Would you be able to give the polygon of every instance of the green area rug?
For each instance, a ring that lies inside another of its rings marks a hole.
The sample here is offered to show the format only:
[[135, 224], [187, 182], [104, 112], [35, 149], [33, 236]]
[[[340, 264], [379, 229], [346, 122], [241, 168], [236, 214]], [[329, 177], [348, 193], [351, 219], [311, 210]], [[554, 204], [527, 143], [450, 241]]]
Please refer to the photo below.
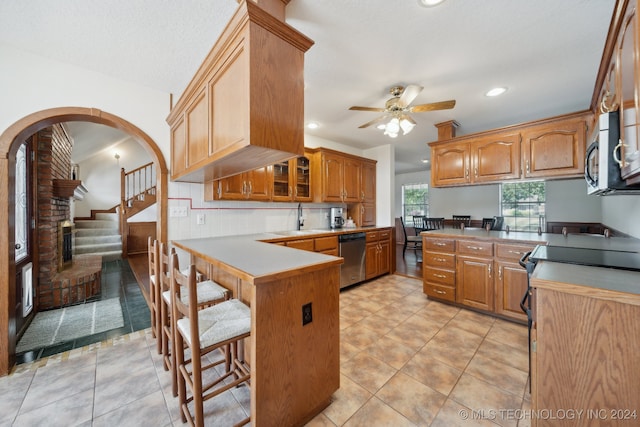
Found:
[[17, 345], [16, 352], [20, 353], [38, 348], [46, 347], [60, 343], [73, 340], [80, 337], [87, 336], [124, 326], [123, 316], [119, 298], [110, 299], [52, 310], [37, 313], [35, 317], [20, 340]]

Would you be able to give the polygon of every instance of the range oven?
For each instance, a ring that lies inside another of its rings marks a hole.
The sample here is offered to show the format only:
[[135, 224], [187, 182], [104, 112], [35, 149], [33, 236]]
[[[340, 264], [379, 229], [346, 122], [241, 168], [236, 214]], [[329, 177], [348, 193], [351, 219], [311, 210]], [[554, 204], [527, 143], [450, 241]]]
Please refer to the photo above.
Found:
[[522, 267], [526, 269], [528, 276], [528, 283], [526, 291], [521, 300], [520, 307], [527, 316], [527, 321], [529, 336], [529, 376], [531, 371], [531, 342], [532, 314], [532, 300], [534, 297], [530, 284], [530, 279], [538, 261], [575, 264], [636, 271], [640, 271], [640, 253], [631, 251], [625, 251], [568, 247], [548, 245], [538, 245], [533, 250], [523, 255], [519, 262]]

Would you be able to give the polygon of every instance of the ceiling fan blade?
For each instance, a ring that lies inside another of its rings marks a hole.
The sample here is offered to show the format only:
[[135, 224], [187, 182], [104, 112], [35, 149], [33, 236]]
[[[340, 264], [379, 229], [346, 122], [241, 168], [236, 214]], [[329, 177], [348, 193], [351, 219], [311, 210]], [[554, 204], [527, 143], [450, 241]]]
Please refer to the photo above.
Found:
[[385, 121], [388, 117], [388, 115], [383, 115], [379, 117], [364, 124], [358, 127], [361, 128], [365, 128], [378, 123]]
[[405, 88], [398, 101], [397, 105], [402, 108], [407, 107], [417, 96], [423, 89], [423, 86], [414, 85], [410, 85]]
[[350, 110], [362, 111], [379, 112], [384, 112], [385, 110], [384, 108], [366, 107], [357, 106], [353, 106], [348, 109]]
[[409, 112], [417, 112], [434, 111], [438, 110], [451, 109], [455, 106], [456, 102], [455, 100], [447, 100], [449, 101], [444, 101], [426, 104], [417, 105], [409, 108]]

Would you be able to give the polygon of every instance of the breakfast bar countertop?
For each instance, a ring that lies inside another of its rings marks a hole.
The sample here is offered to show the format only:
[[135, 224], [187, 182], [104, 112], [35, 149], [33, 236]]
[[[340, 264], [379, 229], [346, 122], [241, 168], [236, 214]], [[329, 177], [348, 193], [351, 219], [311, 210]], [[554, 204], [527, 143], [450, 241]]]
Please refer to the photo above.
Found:
[[233, 272], [243, 279], [255, 284], [262, 281], [272, 280], [276, 276], [281, 277], [298, 274], [300, 269], [326, 268], [327, 266], [342, 264], [343, 258], [262, 242], [262, 240], [271, 240], [283, 237], [273, 233], [260, 233], [247, 235], [198, 238], [171, 241], [175, 246], [214, 265], [224, 265], [225, 269]]

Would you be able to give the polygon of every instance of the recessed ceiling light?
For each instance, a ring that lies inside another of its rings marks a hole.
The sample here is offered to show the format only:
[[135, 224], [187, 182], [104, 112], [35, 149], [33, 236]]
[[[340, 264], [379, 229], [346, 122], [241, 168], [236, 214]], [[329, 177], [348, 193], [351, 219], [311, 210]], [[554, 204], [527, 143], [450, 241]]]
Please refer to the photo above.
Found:
[[307, 128], [310, 129], [317, 129], [319, 126], [319, 124], [315, 122], [310, 122], [307, 124]]
[[433, 7], [438, 5], [445, 1], [443, 0], [418, 0], [418, 4], [424, 7]]
[[485, 93], [485, 96], [492, 97], [498, 96], [506, 92], [508, 88], [504, 87], [497, 87], [495, 88], [494, 88]]
[[421, 160], [423, 164], [424, 163], [429, 163], [429, 159], [425, 158]]

